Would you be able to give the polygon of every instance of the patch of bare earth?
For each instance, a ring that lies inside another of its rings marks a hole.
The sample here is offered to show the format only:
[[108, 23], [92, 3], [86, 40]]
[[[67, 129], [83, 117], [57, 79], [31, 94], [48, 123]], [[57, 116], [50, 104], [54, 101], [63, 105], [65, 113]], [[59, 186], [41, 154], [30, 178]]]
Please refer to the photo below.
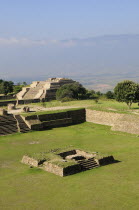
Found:
[[39, 144], [39, 141], [31, 141], [33, 142], [29, 142], [29, 144]]

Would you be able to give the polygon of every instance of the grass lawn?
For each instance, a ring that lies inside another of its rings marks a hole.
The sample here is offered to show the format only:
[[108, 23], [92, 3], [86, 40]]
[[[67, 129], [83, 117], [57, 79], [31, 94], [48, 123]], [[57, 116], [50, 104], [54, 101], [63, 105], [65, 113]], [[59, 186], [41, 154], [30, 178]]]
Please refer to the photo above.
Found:
[[[92, 209], [97, 210], [109, 210], [113, 209], [118, 210], [135, 210], [139, 209], [139, 136], [111, 131], [110, 127], [86, 122], [85, 123], [73, 126], [58, 128], [46, 131], [36, 131], [24, 134], [18, 134], [0, 137], [0, 209], [20, 210], [24, 209], [29, 210], [88, 210]], [[36, 169], [20, 163], [23, 155], [27, 153], [31, 153], [43, 151], [47, 151], [51, 149], [68, 147], [70, 146], [91, 152], [96, 151], [106, 154], [111, 155], [121, 162], [117, 163], [69, 176], [63, 178], [51, 173]]]
[[127, 103], [121, 103], [114, 100], [100, 99], [98, 103], [97, 103], [93, 100], [78, 100], [66, 102], [54, 101], [46, 102], [42, 104], [43, 103], [39, 103], [33, 104], [31, 105], [38, 106], [43, 106], [47, 108], [57, 107], [62, 106], [64, 107], [69, 106], [77, 106], [84, 107], [88, 106], [93, 109], [95, 110], [106, 111], [112, 112], [125, 113], [134, 113], [135, 111], [139, 111], [139, 108], [138, 103], [133, 103], [131, 108], [130, 110], [126, 104]]
[[21, 115], [25, 117], [28, 116], [38, 115], [51, 114], [64, 112], [69, 111], [80, 110], [80, 108], [70, 108], [72, 109], [68, 109], [64, 110], [66, 109], [59, 110], [45, 111], [31, 112], [26, 112], [28, 113], [24, 112], [26, 113], [21, 113]]

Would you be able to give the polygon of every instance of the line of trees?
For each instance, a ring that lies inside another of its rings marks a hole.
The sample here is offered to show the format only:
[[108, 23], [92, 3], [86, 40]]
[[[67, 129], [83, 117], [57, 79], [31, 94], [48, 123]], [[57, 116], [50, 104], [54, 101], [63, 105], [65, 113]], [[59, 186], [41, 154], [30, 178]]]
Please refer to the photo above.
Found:
[[13, 84], [15, 83], [11, 81], [7, 81], [0, 79], [0, 94], [8, 95], [9, 94], [15, 94], [22, 90], [22, 87], [26, 86], [28, 84], [26, 82], [20, 83], [16, 84], [18, 85]]
[[[131, 108], [132, 103], [138, 103], [139, 105], [139, 84], [129, 80], [125, 80], [125, 81], [120, 82], [115, 86], [114, 91], [115, 92], [109, 91], [108, 90], [105, 94], [100, 92], [101, 91], [88, 90], [79, 83], [77, 82], [70, 84], [66, 84], [62, 86], [57, 90], [56, 95], [56, 99], [65, 102], [63, 101], [68, 101], [76, 99], [78, 100], [87, 99], [94, 99], [97, 103], [100, 97], [101, 97], [109, 99], [115, 99], [120, 102], [124, 102], [129, 106], [127, 107]], [[25, 82], [21, 83], [17, 83], [17, 85], [16, 85], [11, 81], [7, 81], [0, 79], [0, 94], [8, 95], [9, 94], [16, 94], [23, 89], [21, 88], [25, 86], [28, 84]]]
[[82, 85], [77, 82], [72, 84], [68, 84], [64, 85], [58, 89], [56, 95], [56, 99], [62, 101], [66, 101], [74, 99], [93, 99], [97, 102], [99, 99], [101, 97], [109, 99], [115, 99], [120, 102], [124, 102], [129, 106], [127, 107], [131, 108], [132, 103], [138, 103], [139, 105], [139, 84], [129, 80], [125, 80], [117, 84], [114, 89], [114, 92], [110, 91], [109, 91], [104, 94], [98, 91], [98, 92], [93, 91], [95, 90], [89, 90], [85, 89]]
[[112, 91], [108, 91], [106, 94], [99, 92], [101, 91], [88, 90], [79, 83], [77, 82], [70, 84], [66, 84], [62, 86], [57, 90], [56, 95], [56, 99], [62, 101], [62, 102], [66, 101], [70, 101], [75, 99], [79, 100], [86, 99], [92, 99], [96, 101], [97, 103], [100, 97], [106, 97], [108, 99], [114, 99], [114, 93]]

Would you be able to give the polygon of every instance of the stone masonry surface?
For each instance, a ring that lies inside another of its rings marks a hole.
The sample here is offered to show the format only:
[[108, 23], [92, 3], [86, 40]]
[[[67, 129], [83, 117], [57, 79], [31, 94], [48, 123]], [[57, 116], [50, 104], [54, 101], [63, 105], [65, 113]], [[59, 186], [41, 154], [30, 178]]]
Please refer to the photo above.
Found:
[[122, 114], [109, 112], [99, 111], [94, 110], [86, 109], [86, 121], [96, 123], [96, 124], [100, 124], [107, 125], [112, 127], [111, 129], [115, 131], [120, 131], [135, 134], [139, 134], [139, 116], [126, 114]]

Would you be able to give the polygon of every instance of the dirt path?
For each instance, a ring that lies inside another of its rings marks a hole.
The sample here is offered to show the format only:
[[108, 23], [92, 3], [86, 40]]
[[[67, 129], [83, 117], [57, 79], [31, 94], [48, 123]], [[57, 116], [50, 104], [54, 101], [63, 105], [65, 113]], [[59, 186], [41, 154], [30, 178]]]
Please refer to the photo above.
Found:
[[36, 107], [33, 107], [33, 110], [35, 108], [38, 112], [40, 110], [41, 111], [45, 111], [58, 110], [68, 109], [75, 108], [87, 108], [90, 106], [63, 106], [53, 107], [47, 108], [39, 107], [40, 106]]
[[[30, 107], [30, 111], [46, 111], [61, 110], [75, 108], [87, 108], [90, 106], [64, 106], [52, 107], [46, 108], [39, 106], [28, 106]], [[15, 110], [12, 110], [8, 113], [14, 114], [18, 114], [22, 112], [23, 112], [22, 109], [25, 105]]]

